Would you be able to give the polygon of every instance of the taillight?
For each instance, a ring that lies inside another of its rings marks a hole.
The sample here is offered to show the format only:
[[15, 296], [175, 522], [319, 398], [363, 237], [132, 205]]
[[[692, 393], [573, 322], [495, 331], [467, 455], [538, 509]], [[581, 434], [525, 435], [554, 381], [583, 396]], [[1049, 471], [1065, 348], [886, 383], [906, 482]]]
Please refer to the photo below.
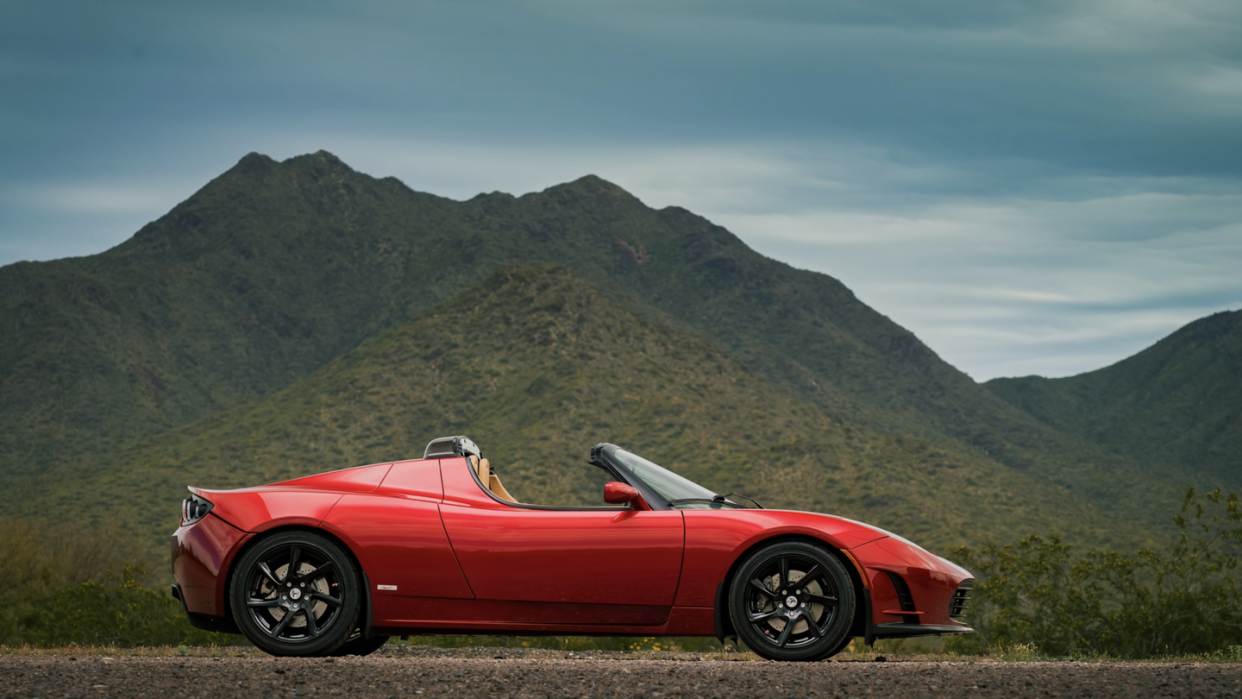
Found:
[[196, 495], [192, 495], [191, 497], [184, 500], [182, 510], [181, 526], [186, 526], [194, 523], [200, 520], [208, 514], [215, 505]]

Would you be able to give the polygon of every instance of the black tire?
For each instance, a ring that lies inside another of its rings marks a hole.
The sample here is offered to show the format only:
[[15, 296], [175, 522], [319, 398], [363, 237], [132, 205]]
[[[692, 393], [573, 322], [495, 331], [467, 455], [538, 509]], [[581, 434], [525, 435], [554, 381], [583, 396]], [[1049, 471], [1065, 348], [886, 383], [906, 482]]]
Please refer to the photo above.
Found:
[[360, 634], [349, 639], [340, 647], [328, 654], [333, 657], [350, 656], [367, 656], [380, 649], [392, 637], [385, 635], [380, 635], [364, 638]]
[[249, 549], [234, 566], [230, 581], [230, 601], [235, 622], [245, 636], [261, 650], [276, 656], [324, 656], [340, 648], [357, 628], [362, 591], [361, 578], [348, 555], [339, 544], [321, 534], [305, 531], [291, 531], [272, 535], [261, 540]]
[[855, 590], [849, 575], [836, 556], [819, 546], [797, 540], [768, 545], [750, 554], [741, 564], [731, 584], [728, 599], [731, 619], [740, 639], [756, 654], [768, 659], [783, 661], [817, 661], [838, 653], [847, 643], [855, 609]]
[[847, 635], [840, 643], [837, 648], [836, 648], [823, 657], [827, 658], [835, 656], [846, 650], [854, 639], [855, 638]]

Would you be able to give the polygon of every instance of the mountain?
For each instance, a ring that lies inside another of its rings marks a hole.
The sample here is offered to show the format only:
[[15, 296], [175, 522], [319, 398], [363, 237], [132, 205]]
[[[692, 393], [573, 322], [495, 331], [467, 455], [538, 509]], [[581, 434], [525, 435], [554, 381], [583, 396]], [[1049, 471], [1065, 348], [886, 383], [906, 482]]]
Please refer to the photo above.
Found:
[[1221, 312], [1192, 322], [1138, 354], [1103, 369], [1067, 378], [1053, 379], [1034, 377], [995, 379], [984, 384], [991, 392], [1050, 426], [1133, 461], [1145, 463], [1156, 473], [1172, 468], [1197, 475], [1196, 481], [1207, 485], [1222, 484], [1236, 490], [1242, 483], [1242, 311]]
[[[127, 468], [111, 456], [186, 426], [249, 407], [306, 379], [360, 345], [420, 317], [510, 265], [560, 264], [619, 309], [707, 344], [775, 391], [819, 411], [828, 420], [892, 439], [915, 440], [982, 474], [998, 467], [1067, 496], [1047, 501], [1052, 521], [1071, 522], [1087, 507], [1117, 520], [1116, 529], [1140, 539], [1168, 511], [1191, 476], [1179, 470], [1141, 476], [1131, 458], [1098, 448], [1015, 407], [944, 362], [908, 331], [862, 303], [837, 280], [762, 257], [721, 227], [676, 206], [655, 211], [613, 184], [592, 176], [521, 197], [496, 193], [455, 201], [412, 191], [394, 178], [376, 179], [354, 171], [330, 154], [321, 152], [278, 162], [254, 153], [124, 243], [96, 256], [0, 267], [0, 513], [12, 511], [64, 473]], [[332, 467], [354, 465], [353, 452], [343, 452]], [[464, 426], [483, 416], [460, 413]]]
[[[139, 442], [92, 461], [55, 468], [21, 504], [20, 512], [73, 517], [89, 528], [117, 526], [142, 535], [152, 556], [161, 555], [188, 483], [213, 488], [252, 485], [358, 464], [420, 456], [427, 441], [441, 435], [466, 433], [475, 438], [520, 501], [551, 505], [600, 504], [604, 474], [586, 464], [592, 444], [611, 440], [665, 464], [719, 492], [744, 492], [768, 506], [833, 512], [885, 526], [943, 551], [951, 546], [1054, 528], [1098, 541], [1116, 525], [1067, 492], [985, 459], [952, 452], [922, 439], [885, 436], [832, 418], [812, 405], [783, 393], [712, 345], [624, 309], [562, 267], [510, 267], [416, 319], [380, 333], [292, 386], [246, 405]], [[109, 507], [83, 511], [82, 502], [107, 502]], [[1075, 509], [1081, 516], [1067, 521], [1062, 515]]]

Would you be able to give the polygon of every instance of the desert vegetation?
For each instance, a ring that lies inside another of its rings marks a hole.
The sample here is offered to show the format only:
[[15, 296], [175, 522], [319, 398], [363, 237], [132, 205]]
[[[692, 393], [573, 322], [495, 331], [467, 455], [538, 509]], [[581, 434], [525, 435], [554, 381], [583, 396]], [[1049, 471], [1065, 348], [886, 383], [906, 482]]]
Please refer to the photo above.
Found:
[[[937, 659], [986, 656], [1000, 660], [1202, 658], [1242, 662], [1242, 593], [1237, 582], [1242, 532], [1242, 510], [1238, 495], [1217, 489], [1201, 494], [1189, 487], [1171, 524], [1177, 535], [1167, 547], [1126, 553], [1088, 550], [1079, 555], [1058, 534], [1028, 536], [1015, 543], [955, 548], [951, 556], [977, 574], [969, 620], [978, 633], [953, 638], [932, 652]], [[82, 534], [72, 528], [7, 518], [0, 522], [0, 552], [14, 576], [15, 586], [0, 618], [0, 646], [58, 647], [62, 646], [181, 647], [244, 644], [242, 637], [201, 632], [189, 626], [181, 607], [140, 563], [129, 561], [122, 541], [112, 534]], [[520, 647], [564, 650], [671, 651], [720, 651], [715, 639], [621, 638], [585, 638], [415, 637], [411, 643], [444, 647]], [[880, 652], [919, 653], [919, 649], [890, 644]], [[850, 652], [856, 655], [876, 655], [856, 642]]]

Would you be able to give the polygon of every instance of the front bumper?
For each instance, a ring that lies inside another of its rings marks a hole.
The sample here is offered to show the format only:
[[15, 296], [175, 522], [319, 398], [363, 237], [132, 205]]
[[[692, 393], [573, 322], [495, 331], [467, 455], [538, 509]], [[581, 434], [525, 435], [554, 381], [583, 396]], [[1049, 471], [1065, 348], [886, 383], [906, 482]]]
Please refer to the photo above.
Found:
[[973, 633], [974, 629], [965, 625], [955, 625], [951, 626], [898, 622], [890, 622], [878, 623], [874, 621], [871, 593], [871, 589], [864, 589], [863, 593], [865, 608], [864, 612], [865, 626], [863, 634], [866, 645], [871, 646], [876, 640], [888, 638], [907, 638], [923, 636], [937, 636]]

